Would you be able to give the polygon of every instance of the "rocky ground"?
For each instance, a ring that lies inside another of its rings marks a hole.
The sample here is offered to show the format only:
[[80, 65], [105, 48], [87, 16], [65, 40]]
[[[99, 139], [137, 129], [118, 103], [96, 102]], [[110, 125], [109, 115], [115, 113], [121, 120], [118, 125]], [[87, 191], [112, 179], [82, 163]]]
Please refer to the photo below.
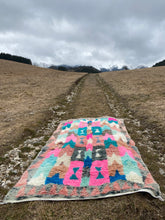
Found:
[[[125, 119], [125, 123], [129, 133], [135, 142], [139, 150], [144, 161], [155, 179], [160, 185], [163, 195], [165, 192], [165, 168], [164, 147], [164, 143], [161, 131], [156, 127], [150, 126], [146, 127], [146, 123], [149, 125], [150, 121], [149, 119], [145, 124], [140, 116], [134, 111], [133, 107], [126, 105], [126, 101], [118, 94], [117, 86], [110, 87], [110, 82], [102, 75], [94, 74], [89, 74], [77, 81], [67, 93], [55, 102], [54, 106], [49, 107], [49, 119], [37, 129], [18, 144], [13, 144], [9, 150], [5, 150], [2, 156], [0, 168], [1, 178], [1, 200], [9, 189], [17, 182], [21, 175], [30, 164], [45, 143], [56, 128], [60, 121], [70, 118], [109, 116]], [[16, 204], [0, 205], [0, 212], [3, 219], [78, 219], [165, 219], [165, 207], [163, 202], [153, 198], [148, 193], [138, 193], [126, 196], [95, 200], [81, 201], [48, 202], [44, 201], [38, 201]]]

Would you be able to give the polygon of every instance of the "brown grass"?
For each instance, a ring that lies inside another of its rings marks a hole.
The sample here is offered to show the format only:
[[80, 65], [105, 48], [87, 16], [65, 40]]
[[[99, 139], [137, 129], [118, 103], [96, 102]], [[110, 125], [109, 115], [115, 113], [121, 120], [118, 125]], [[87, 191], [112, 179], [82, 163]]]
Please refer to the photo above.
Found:
[[38, 125], [38, 123], [44, 121], [44, 117], [48, 117], [50, 107], [55, 105], [57, 99], [61, 94], [65, 94], [71, 86], [76, 80], [84, 75], [83, 73], [68, 72], [64, 72], [48, 69], [36, 67], [29, 65], [19, 63], [10, 61], [0, 60], [0, 138], [1, 142], [0, 143], [1, 147], [0, 151], [2, 154], [2, 146], [4, 146], [3, 149], [7, 149], [9, 145], [18, 139], [23, 138], [29, 135], [33, 135], [35, 129]]
[[[159, 169], [159, 164], [157, 163], [158, 155], [147, 151], [146, 145], [151, 136], [146, 139], [146, 135], [141, 131], [145, 129], [143, 125], [140, 128], [131, 122], [136, 120], [141, 120], [141, 114], [139, 105], [144, 103], [137, 97], [137, 105], [135, 99], [133, 105], [130, 99], [130, 94], [137, 95], [141, 87], [141, 96], [143, 90], [149, 91], [146, 88], [144, 79], [144, 86], [142, 80], [140, 85], [135, 88], [136, 82], [135, 81], [139, 79], [135, 71], [125, 71], [127, 72], [113, 73], [106, 73], [100, 74], [109, 84], [104, 83], [97, 74], [90, 74], [86, 77], [84, 83], [83, 80], [74, 101], [67, 109], [67, 118], [90, 117], [94, 117], [106, 115], [109, 115], [113, 117], [123, 117], [127, 119], [129, 123], [127, 127], [131, 136], [137, 144], [144, 143], [140, 148], [140, 152], [144, 161], [149, 168], [153, 176], [159, 183], [163, 192], [165, 192], [164, 180], [158, 171]], [[56, 202], [38, 201], [14, 204], [9, 204], [0, 206], [1, 219], [52, 219], [88, 219], [92, 220], [97, 219], [105, 219], [109, 220], [122, 219], [137, 219], [141, 220], [160, 219], [165, 219], [165, 207], [163, 202], [153, 198], [148, 193], [138, 193], [130, 195], [105, 199], [82, 201], [72, 201]], [[145, 71], [147, 71], [150, 79], [152, 75], [149, 70], [140, 70], [139, 73], [145, 78]], [[129, 110], [133, 109], [138, 110], [138, 114], [133, 114], [130, 116]], [[145, 112], [148, 121], [152, 120], [151, 114]], [[161, 122], [160, 118], [157, 115], [157, 120], [160, 121], [158, 125], [161, 127], [164, 126]], [[154, 83], [151, 78], [147, 87], [151, 87], [150, 84]], [[124, 78], [129, 86], [122, 84]], [[42, 94], [37, 97], [43, 99]], [[118, 74], [121, 74], [124, 73], [119, 78]], [[114, 87], [112, 91], [110, 87]], [[62, 78], [61, 74], [59, 78]], [[160, 84], [158, 87], [162, 84], [158, 82]]]
[[126, 102], [130, 109], [138, 113], [142, 117], [149, 120], [151, 123], [155, 124], [161, 128], [161, 129], [165, 127], [165, 67], [158, 67], [156, 68], [152, 68], [136, 70], [127, 71], [111, 72], [101, 73], [100, 75], [115, 91]]

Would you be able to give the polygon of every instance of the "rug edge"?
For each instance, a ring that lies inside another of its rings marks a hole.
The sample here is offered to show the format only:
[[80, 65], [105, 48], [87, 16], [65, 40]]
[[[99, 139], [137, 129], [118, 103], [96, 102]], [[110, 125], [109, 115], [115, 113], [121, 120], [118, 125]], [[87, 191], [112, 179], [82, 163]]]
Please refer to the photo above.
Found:
[[1, 204], [3, 205], [8, 204], [20, 203], [24, 202], [35, 201], [58, 201], [56, 202], [61, 201], [77, 201], [81, 200], [81, 201], [85, 200], [98, 199], [109, 198], [114, 197], [118, 196], [117, 197], [126, 195], [133, 194], [141, 192], [145, 192], [150, 194], [153, 198], [158, 199], [163, 202], [165, 201], [161, 194], [157, 196], [155, 196], [153, 192], [151, 190], [147, 189], [142, 189], [135, 191], [131, 192], [119, 193], [112, 195], [100, 196], [96, 197], [82, 198], [53, 198], [55, 199], [51, 198], [33, 198], [18, 200], [9, 200], [5, 201], [5, 197], [2, 203], [0, 203]]

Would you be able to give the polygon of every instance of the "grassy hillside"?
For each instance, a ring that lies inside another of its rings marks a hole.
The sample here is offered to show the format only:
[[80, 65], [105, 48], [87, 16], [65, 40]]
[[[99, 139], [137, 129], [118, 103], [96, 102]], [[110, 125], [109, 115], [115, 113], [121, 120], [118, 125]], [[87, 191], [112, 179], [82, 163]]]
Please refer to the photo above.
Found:
[[135, 70], [126, 71], [112, 72], [108, 72], [100, 74], [100, 75], [109, 85], [122, 99], [128, 106], [142, 118], [149, 120], [152, 124], [161, 128], [165, 128], [165, 67], [158, 67], [156, 68], [150, 68]]
[[[67, 72], [63, 72], [55, 70], [48, 69], [36, 67], [29, 65], [10, 61], [0, 60], [0, 112], [1, 110], [0, 119], [0, 134], [1, 146], [7, 146], [15, 140], [21, 138], [27, 134], [31, 132], [37, 127], [39, 123], [44, 121], [44, 118], [48, 116], [50, 107], [54, 106], [60, 95], [67, 93], [72, 84], [77, 80], [84, 75], [83, 73]], [[0, 152], [6, 149], [1, 147]]]
[[[165, 179], [164, 142], [163, 131], [164, 127], [163, 108], [164, 89], [163, 85], [165, 68], [160, 68], [103, 73], [99, 74], [87, 74], [73, 73], [50, 70], [22, 65], [4, 61], [1, 66], [0, 77], [1, 89], [2, 102], [1, 113], [1, 131], [1, 143], [7, 143], [2, 145], [1, 150], [2, 153], [0, 170], [1, 180], [0, 193], [1, 199], [5, 194], [16, 183], [22, 174], [45, 143], [50, 135], [58, 125], [59, 121], [71, 118], [88, 117], [97, 117], [107, 115], [119, 118], [124, 118], [126, 126], [130, 135], [134, 140], [140, 152], [143, 159], [154, 178], [159, 184], [162, 192], [165, 193]], [[82, 201], [65, 201], [57, 202], [39, 201], [2, 205], [0, 207], [1, 218], [6, 220], [11, 219], [92, 219], [122, 219], [144, 219], [148, 220], [153, 219], [165, 219], [165, 206], [163, 202], [153, 198], [148, 193], [137, 193], [135, 194], [105, 199]], [[15, 143], [16, 133], [20, 137], [25, 134], [24, 140], [22, 139]], [[12, 143], [12, 150], [10, 145], [9, 142]], [[15, 128], [11, 132], [12, 126]]]

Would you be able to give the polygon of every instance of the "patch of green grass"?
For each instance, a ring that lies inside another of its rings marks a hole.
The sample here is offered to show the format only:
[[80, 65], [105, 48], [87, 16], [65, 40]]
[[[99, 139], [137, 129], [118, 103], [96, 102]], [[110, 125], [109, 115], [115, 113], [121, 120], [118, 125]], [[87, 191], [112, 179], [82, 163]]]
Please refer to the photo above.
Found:
[[0, 166], [2, 164], [6, 164], [10, 163], [10, 158], [2, 158], [1, 162], [0, 160]]
[[50, 137], [51, 136], [45, 135], [43, 141], [43, 143], [46, 143]]
[[5, 195], [8, 191], [8, 189], [6, 189], [1, 186], [0, 187], [0, 195]]
[[4, 162], [5, 162], [6, 158], [2, 157], [0, 157], [0, 164]]
[[35, 133], [35, 130], [31, 128], [25, 128], [22, 134], [22, 138], [23, 136], [24, 138], [29, 136], [34, 137]]
[[22, 158], [23, 161], [26, 161], [27, 157], [27, 155], [25, 155], [21, 152], [19, 152], [19, 157]]
[[30, 152], [32, 149], [28, 147], [24, 147], [20, 149], [22, 150], [20, 151], [25, 152]]
[[32, 146], [38, 146], [43, 144], [41, 142], [37, 142], [32, 144], [34, 145]]

